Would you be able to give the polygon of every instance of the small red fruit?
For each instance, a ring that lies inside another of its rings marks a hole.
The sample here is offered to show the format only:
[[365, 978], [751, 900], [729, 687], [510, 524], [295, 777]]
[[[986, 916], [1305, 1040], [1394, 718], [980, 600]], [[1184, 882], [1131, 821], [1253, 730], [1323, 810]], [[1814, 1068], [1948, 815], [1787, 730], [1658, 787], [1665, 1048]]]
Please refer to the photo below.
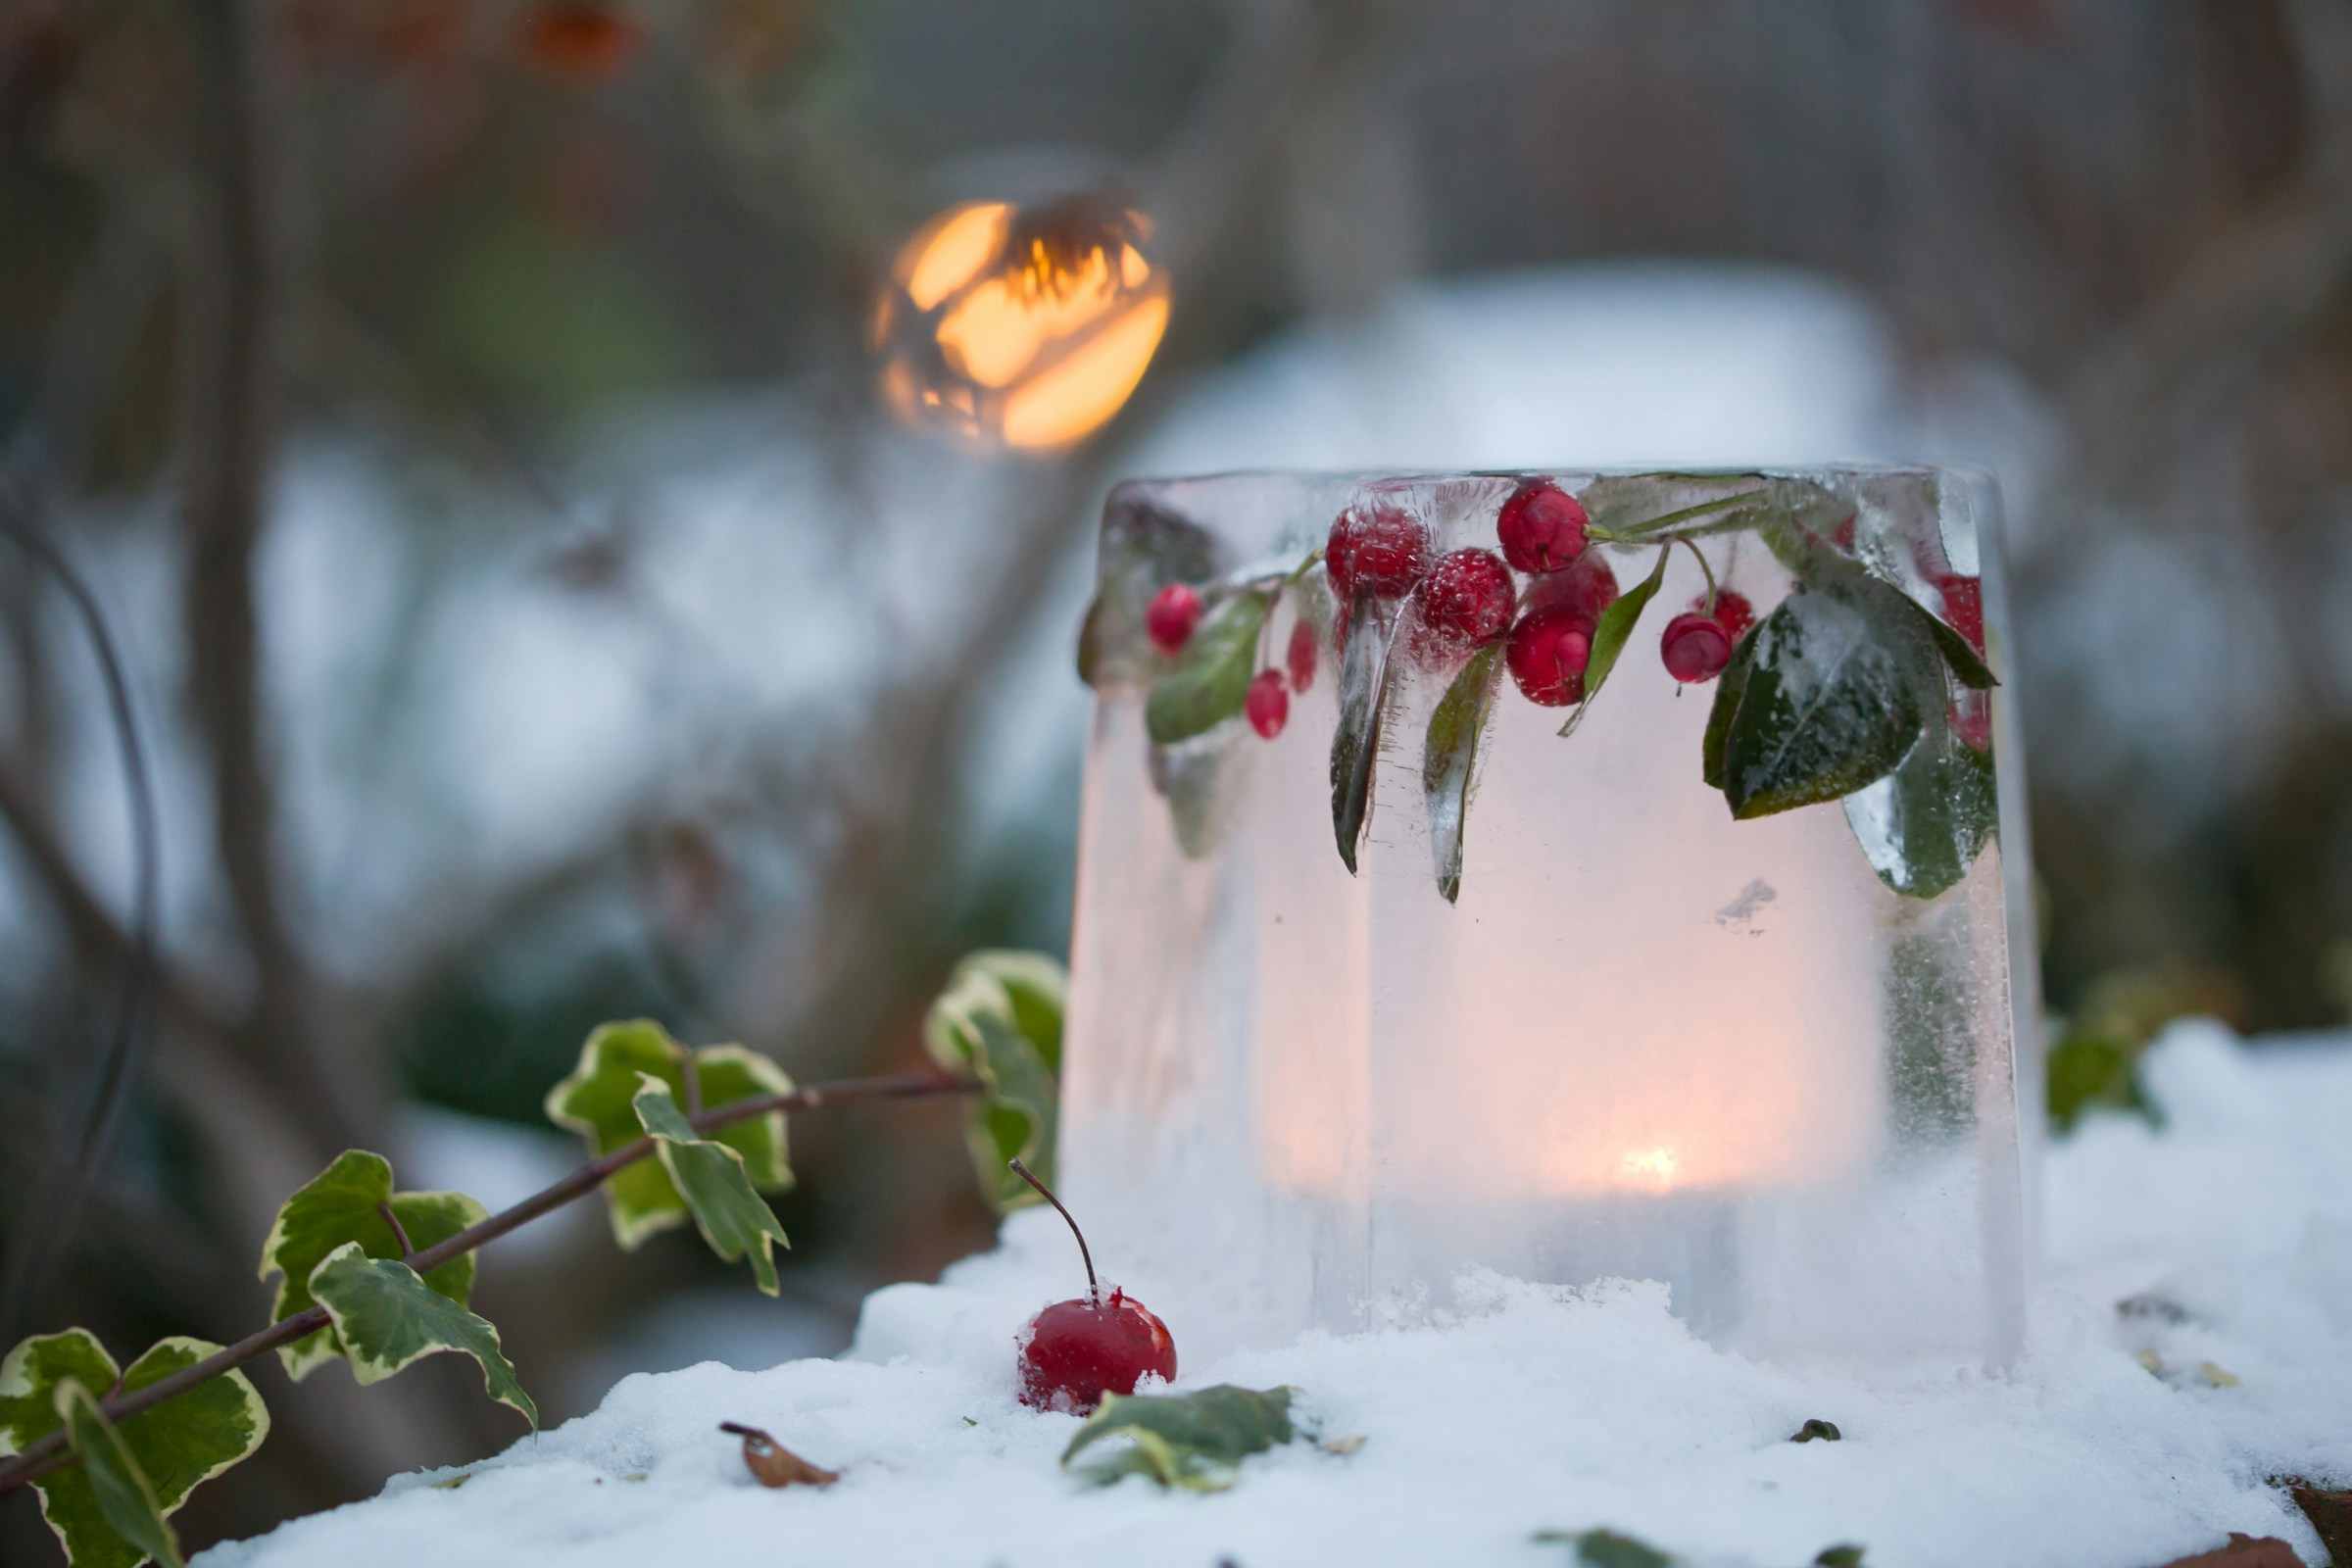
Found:
[[1723, 626], [1715, 619], [1695, 611], [1674, 616], [1663, 630], [1660, 648], [1665, 667], [1677, 682], [1695, 683], [1714, 679], [1729, 663], [1732, 643]]
[[1246, 699], [1246, 711], [1250, 724], [1263, 738], [1270, 741], [1278, 737], [1287, 722], [1289, 700], [1282, 673], [1270, 667], [1259, 672], [1250, 682]]
[[1535, 611], [1523, 616], [1512, 630], [1504, 658], [1512, 676], [1524, 696], [1539, 706], [1559, 707], [1575, 704], [1584, 696], [1584, 675], [1591, 655], [1593, 621], [1570, 609], [1558, 607]]
[[1166, 655], [1174, 657], [1185, 647], [1203, 613], [1203, 605], [1198, 593], [1187, 584], [1173, 583], [1159, 589], [1147, 609], [1147, 629], [1152, 641]]
[[1429, 543], [1426, 528], [1408, 513], [1395, 507], [1355, 507], [1344, 512], [1334, 523], [1327, 540], [1325, 564], [1335, 594], [1343, 604], [1350, 600], [1360, 586], [1383, 598], [1401, 597], [1429, 569]]
[[1115, 1286], [1105, 1298], [1097, 1284], [1085, 1241], [1064, 1205], [1015, 1158], [1008, 1166], [1059, 1211], [1077, 1238], [1089, 1277], [1089, 1297], [1053, 1303], [1036, 1314], [1017, 1338], [1021, 1403], [1083, 1416], [1093, 1411], [1107, 1392], [1130, 1396], [1147, 1375], [1172, 1382], [1177, 1369], [1175, 1347], [1162, 1320]]
[[1462, 549], [1441, 557], [1422, 583], [1418, 603], [1419, 620], [1443, 643], [1469, 650], [1483, 647], [1504, 634], [1510, 624], [1517, 595], [1509, 569], [1501, 559], [1486, 550]]
[[1602, 552], [1590, 551], [1568, 567], [1532, 578], [1526, 597], [1525, 609], [1532, 611], [1559, 609], [1596, 622], [1601, 612], [1619, 597], [1619, 586]]
[[1981, 656], [1985, 650], [1982, 578], [1951, 573], [1936, 575], [1933, 580], [1942, 600], [1944, 621], [1963, 635]]
[[1503, 504], [1497, 517], [1497, 534], [1509, 565], [1528, 573], [1553, 572], [1573, 563], [1584, 553], [1589, 516], [1582, 504], [1545, 480], [1524, 482]]
[[1302, 694], [1311, 688], [1318, 666], [1318, 648], [1312, 624], [1300, 617], [1295, 624], [1289, 640], [1286, 661], [1292, 689]]
[[[1714, 618], [1734, 644], [1754, 624], [1756, 617], [1751, 604], [1743, 595], [1732, 590], [1723, 590], [1717, 593], [1714, 610]], [[1700, 609], [1703, 601], [1694, 601], [1692, 609]]]

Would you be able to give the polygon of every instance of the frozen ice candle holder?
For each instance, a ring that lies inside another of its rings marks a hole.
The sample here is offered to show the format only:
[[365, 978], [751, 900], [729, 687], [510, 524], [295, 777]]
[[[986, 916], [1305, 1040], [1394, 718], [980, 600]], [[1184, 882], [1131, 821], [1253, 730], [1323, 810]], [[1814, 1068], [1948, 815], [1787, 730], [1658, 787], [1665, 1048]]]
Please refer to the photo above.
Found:
[[1754, 1352], [2008, 1356], [2021, 1336], [2026, 1246], [2016, 1048], [2034, 1014], [2028, 861], [1992, 491], [1979, 475], [1943, 469], [1845, 466], [1790, 471], [1475, 473], [1365, 477], [1251, 473], [1122, 483], [1107, 501], [1080, 668], [1099, 696], [1086, 765], [1060, 1150], [1071, 1202], [1191, 1294], [1196, 1337], [1241, 1344], [1446, 1311], [1474, 1270], [1577, 1286], [1614, 1277], [1664, 1281], [1676, 1312], [1707, 1338]]

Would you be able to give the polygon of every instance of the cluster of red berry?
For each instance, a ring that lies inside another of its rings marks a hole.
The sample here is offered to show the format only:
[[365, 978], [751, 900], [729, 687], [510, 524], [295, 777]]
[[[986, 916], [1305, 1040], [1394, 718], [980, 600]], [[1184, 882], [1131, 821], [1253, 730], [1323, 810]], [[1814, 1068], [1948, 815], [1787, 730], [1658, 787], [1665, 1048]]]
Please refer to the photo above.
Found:
[[[1414, 599], [1406, 650], [1425, 665], [1444, 665], [1507, 636], [1505, 662], [1523, 696], [1541, 706], [1563, 707], [1580, 702], [1598, 619], [1620, 592], [1607, 561], [1587, 549], [1589, 517], [1580, 502], [1546, 480], [1530, 480], [1506, 499], [1495, 519], [1501, 553], [1470, 547], [1433, 558], [1427, 528], [1405, 509], [1373, 503], [1350, 508], [1333, 523], [1322, 559], [1337, 605], [1334, 645], [1344, 647], [1350, 606], [1361, 589], [1382, 600]], [[1727, 589], [1699, 599], [1666, 625], [1660, 641], [1662, 662], [1676, 681], [1711, 681], [1728, 665], [1734, 645], [1755, 620], [1744, 596]], [[1254, 676], [1246, 705], [1250, 724], [1270, 740], [1287, 720], [1289, 693], [1309, 687], [1318, 658], [1312, 631], [1302, 622], [1293, 629], [1285, 670], [1269, 667]], [[1184, 648], [1204, 611], [1200, 596], [1186, 584], [1164, 587], [1149, 606], [1148, 628], [1153, 643], [1172, 657]], [[1531, 579], [1522, 596], [1513, 570]]]
[[[1263, 739], [1274, 740], [1286, 726], [1292, 691], [1302, 693], [1311, 687], [1319, 660], [1313, 628], [1302, 618], [1293, 626], [1283, 669], [1269, 666], [1256, 672], [1247, 692], [1245, 710], [1250, 724]], [[1171, 659], [1183, 651], [1206, 609], [1199, 593], [1189, 585], [1177, 583], [1161, 588], [1147, 607], [1147, 631], [1152, 643]]]

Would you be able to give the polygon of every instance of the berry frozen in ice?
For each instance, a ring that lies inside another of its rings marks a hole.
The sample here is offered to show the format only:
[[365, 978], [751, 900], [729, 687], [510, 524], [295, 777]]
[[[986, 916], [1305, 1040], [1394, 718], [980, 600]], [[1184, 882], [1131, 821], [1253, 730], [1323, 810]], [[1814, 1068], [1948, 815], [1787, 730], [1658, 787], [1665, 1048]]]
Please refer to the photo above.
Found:
[[1289, 699], [1282, 673], [1270, 667], [1259, 672], [1250, 682], [1246, 699], [1246, 710], [1249, 722], [1260, 737], [1270, 741], [1279, 736], [1288, 720]]
[[1517, 596], [1510, 572], [1502, 560], [1488, 550], [1462, 549], [1440, 558], [1423, 582], [1418, 601], [1419, 619], [1442, 643], [1465, 650], [1483, 647], [1500, 637], [1509, 627]]
[[1590, 660], [1593, 621], [1570, 608], [1556, 607], [1530, 612], [1512, 629], [1505, 657], [1511, 675], [1524, 696], [1540, 706], [1558, 707], [1573, 705], [1583, 698], [1585, 670]]
[[1198, 592], [1187, 584], [1173, 583], [1159, 589], [1147, 609], [1147, 629], [1152, 641], [1165, 654], [1174, 657], [1185, 647], [1203, 613], [1203, 605]]
[[1676, 681], [1688, 684], [1712, 680], [1729, 664], [1732, 642], [1719, 620], [1695, 611], [1679, 614], [1668, 622], [1662, 634], [1660, 646], [1663, 664]]
[[1545, 479], [1526, 482], [1503, 503], [1497, 517], [1497, 534], [1508, 564], [1524, 572], [1539, 573], [1560, 570], [1578, 559], [1585, 550], [1589, 516], [1582, 504]]
[[1408, 513], [1393, 506], [1363, 505], [1348, 509], [1335, 520], [1327, 540], [1325, 564], [1336, 596], [1344, 603], [1351, 600], [1358, 588], [1366, 588], [1380, 598], [1400, 598], [1429, 568], [1429, 545], [1426, 527]]

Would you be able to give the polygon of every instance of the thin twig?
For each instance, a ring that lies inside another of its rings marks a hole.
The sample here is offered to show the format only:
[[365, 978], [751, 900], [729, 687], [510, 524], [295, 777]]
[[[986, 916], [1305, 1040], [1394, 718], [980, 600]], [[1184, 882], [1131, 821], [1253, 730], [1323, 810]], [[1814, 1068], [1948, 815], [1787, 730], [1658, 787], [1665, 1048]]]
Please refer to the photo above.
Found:
[[[976, 1093], [983, 1087], [972, 1075], [942, 1071], [840, 1080], [732, 1102], [688, 1118], [699, 1132], [764, 1115], [807, 1110], [861, 1100], [906, 1099]], [[654, 1152], [654, 1139], [643, 1136], [581, 1166], [537, 1194], [403, 1260], [421, 1276], [588, 1194], [613, 1174]], [[100, 1413], [117, 1424], [328, 1324], [325, 1308], [314, 1305], [133, 1393], [102, 1401]], [[0, 1496], [74, 1462], [62, 1428], [38, 1440], [0, 1466]]]
[[376, 1203], [377, 1212], [390, 1229], [400, 1250], [400, 1258], [405, 1261], [415, 1256], [416, 1249], [388, 1200]]
[[0, 479], [0, 530], [56, 579], [83, 624], [100, 665], [127, 798], [135, 866], [126, 968], [113, 1031], [98, 1064], [77, 1132], [61, 1142], [47, 1177], [40, 1186], [0, 1295], [0, 1338], [13, 1343], [42, 1301], [96, 1171], [111, 1151], [127, 1088], [149, 1035], [159, 909], [159, 832], [152, 785], [120, 653], [100, 606], [85, 581], [33, 518], [33, 504], [13, 483]]

